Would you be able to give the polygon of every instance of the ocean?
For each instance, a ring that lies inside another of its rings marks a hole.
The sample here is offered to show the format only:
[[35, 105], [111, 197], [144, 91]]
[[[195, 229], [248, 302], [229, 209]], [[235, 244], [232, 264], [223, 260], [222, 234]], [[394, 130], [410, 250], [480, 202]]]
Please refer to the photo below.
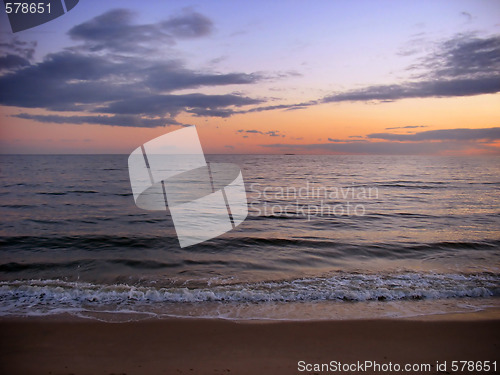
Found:
[[1, 155], [0, 160], [0, 316], [36, 316], [66, 313], [86, 318], [110, 321], [134, 320], [152, 317], [179, 317], [276, 320], [344, 319], [416, 316], [474, 311], [500, 306], [500, 157], [295, 155], [205, 155], [208, 162], [235, 163], [241, 168], [246, 189], [249, 214], [245, 221], [230, 232], [197, 245], [181, 248], [168, 211], [144, 211], [135, 205], [129, 180], [127, 155]]

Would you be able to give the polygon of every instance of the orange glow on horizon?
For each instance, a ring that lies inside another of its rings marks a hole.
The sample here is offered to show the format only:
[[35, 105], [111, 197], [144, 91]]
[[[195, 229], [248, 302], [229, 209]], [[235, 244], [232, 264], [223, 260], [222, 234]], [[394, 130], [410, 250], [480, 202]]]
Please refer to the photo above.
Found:
[[[409, 99], [391, 103], [329, 103], [298, 110], [278, 110], [238, 114], [228, 118], [201, 118], [182, 114], [176, 119], [180, 122], [196, 125], [205, 153], [212, 153], [337, 153], [325, 150], [300, 148], [294, 149], [265, 147], [261, 145], [281, 144], [286, 145], [309, 145], [329, 143], [328, 138], [351, 141], [361, 139], [371, 142], [380, 140], [362, 138], [371, 133], [393, 133], [402, 134], [441, 129], [484, 128], [497, 126], [500, 95], [483, 95], [474, 97], [435, 99]], [[2, 115], [9, 120], [2, 123], [0, 136], [4, 153], [18, 152], [23, 153], [129, 153], [139, 145], [162, 134], [175, 130], [179, 126], [171, 126], [152, 128], [141, 128], [84, 124], [58, 124], [44, 123], [12, 117], [7, 117], [23, 112], [34, 114], [48, 114], [44, 111], [2, 107]], [[489, 149], [478, 147], [467, 147], [457, 153], [468, 155], [498, 153], [495, 149], [500, 150], [500, 143], [489, 144]], [[423, 126], [418, 128], [402, 128], [406, 126]]]

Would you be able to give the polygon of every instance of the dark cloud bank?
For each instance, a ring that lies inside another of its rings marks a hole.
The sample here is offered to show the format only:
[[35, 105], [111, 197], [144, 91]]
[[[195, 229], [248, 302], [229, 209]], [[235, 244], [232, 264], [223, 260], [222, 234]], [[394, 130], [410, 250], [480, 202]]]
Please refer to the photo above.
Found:
[[60, 52], [47, 55], [41, 62], [32, 63], [33, 47], [15, 40], [10, 43], [2, 43], [0, 47], [4, 54], [0, 59], [0, 88], [0, 104], [25, 108], [42, 108], [48, 110], [63, 112], [79, 111], [88, 113], [88, 116], [64, 115], [34, 115], [23, 112], [16, 117], [43, 122], [80, 124], [84, 123], [123, 126], [152, 127], [174, 124], [179, 125], [175, 118], [180, 112], [187, 112], [199, 116], [213, 116], [228, 117], [238, 107], [259, 104], [261, 100], [234, 94], [208, 95], [199, 93], [187, 94], [175, 94], [179, 90], [211, 86], [240, 85], [256, 83], [263, 79], [259, 74], [236, 73], [223, 74], [196, 71], [186, 68], [183, 62], [177, 59], [153, 60], [143, 56], [156, 56], [153, 52], [168, 48], [181, 40], [206, 36], [212, 32], [213, 26], [209, 19], [198, 13], [189, 11], [155, 24], [138, 25], [133, 23], [133, 14], [127, 10], [120, 9], [110, 11], [72, 28], [68, 36], [81, 44]]

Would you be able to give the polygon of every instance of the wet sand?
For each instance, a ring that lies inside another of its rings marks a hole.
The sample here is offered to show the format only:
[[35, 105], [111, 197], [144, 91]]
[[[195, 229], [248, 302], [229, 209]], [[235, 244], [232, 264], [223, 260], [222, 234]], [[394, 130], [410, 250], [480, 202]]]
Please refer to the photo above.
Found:
[[[155, 319], [122, 323], [110, 323], [61, 316], [44, 318], [3, 318], [0, 322], [0, 374], [75, 374], [116, 374], [243, 374], [330, 374], [325, 366], [318, 372], [314, 364], [329, 364], [333, 360], [345, 364], [369, 361], [381, 365], [432, 364], [430, 374], [451, 373], [451, 361], [469, 360], [496, 361], [500, 367], [500, 319], [497, 311], [489, 314], [462, 314], [447, 316], [436, 316], [418, 320], [399, 319], [285, 322], [239, 322], [211, 319]], [[436, 365], [447, 361], [446, 371], [440, 372]], [[387, 373], [366, 368], [364, 373]]]

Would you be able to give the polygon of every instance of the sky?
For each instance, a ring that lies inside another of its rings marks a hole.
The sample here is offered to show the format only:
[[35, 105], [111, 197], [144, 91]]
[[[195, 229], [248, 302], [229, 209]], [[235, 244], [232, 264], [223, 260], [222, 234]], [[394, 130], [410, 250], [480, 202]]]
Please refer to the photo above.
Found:
[[204, 153], [234, 153], [481, 155], [500, 154], [500, 0], [401, 1], [256, 1], [115, 1], [81, 0], [75, 8], [55, 20], [28, 30], [12, 33], [5, 10], [0, 8], [0, 153], [119, 153], [128, 154], [148, 140], [188, 125], [196, 125]]

